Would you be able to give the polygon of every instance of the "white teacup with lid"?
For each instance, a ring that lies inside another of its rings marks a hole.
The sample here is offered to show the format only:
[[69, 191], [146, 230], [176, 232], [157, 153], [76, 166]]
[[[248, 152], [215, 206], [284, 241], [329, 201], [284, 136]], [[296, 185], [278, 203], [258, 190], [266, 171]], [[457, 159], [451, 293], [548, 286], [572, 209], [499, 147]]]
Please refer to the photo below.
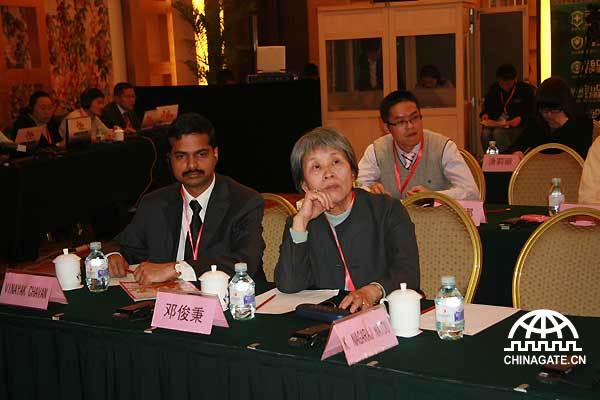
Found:
[[222, 271], [218, 271], [216, 265], [211, 265], [211, 270], [204, 273], [198, 278], [201, 283], [201, 292], [208, 294], [218, 295], [223, 311], [228, 310], [229, 300], [229, 295], [228, 288], [229, 276]]
[[123, 128], [118, 127], [114, 129], [113, 133], [113, 137], [114, 141], [124, 141], [125, 135]]
[[65, 247], [62, 254], [56, 257], [53, 261], [55, 268], [57, 278], [63, 290], [72, 290], [82, 287], [81, 280], [81, 276], [80, 257], [75, 254], [70, 254]]
[[389, 308], [389, 313], [393, 331], [396, 336], [407, 337], [412, 337], [422, 333], [419, 328], [420, 318], [420, 300], [422, 296], [417, 292], [411, 289], [407, 289], [406, 283], [401, 283], [401, 288], [392, 292], [385, 298], [380, 301], [380, 303], [388, 302]]

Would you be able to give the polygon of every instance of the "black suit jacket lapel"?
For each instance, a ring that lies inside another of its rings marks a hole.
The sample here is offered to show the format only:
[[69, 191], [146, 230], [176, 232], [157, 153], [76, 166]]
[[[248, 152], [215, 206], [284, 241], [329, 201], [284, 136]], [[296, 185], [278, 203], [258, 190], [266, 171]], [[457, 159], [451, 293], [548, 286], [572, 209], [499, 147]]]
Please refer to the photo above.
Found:
[[207, 248], [212, 242], [213, 238], [219, 230], [222, 222], [230, 205], [230, 193], [228, 185], [217, 173], [215, 176], [215, 184], [208, 203], [203, 224], [203, 231], [200, 244], [200, 248]]
[[178, 184], [173, 185], [173, 190], [169, 191], [167, 200], [164, 209], [164, 216], [167, 223], [167, 232], [171, 232], [167, 237], [167, 242], [165, 245], [169, 252], [169, 259], [176, 260], [181, 230], [183, 206], [183, 202], [181, 197], [180, 190], [181, 186]]

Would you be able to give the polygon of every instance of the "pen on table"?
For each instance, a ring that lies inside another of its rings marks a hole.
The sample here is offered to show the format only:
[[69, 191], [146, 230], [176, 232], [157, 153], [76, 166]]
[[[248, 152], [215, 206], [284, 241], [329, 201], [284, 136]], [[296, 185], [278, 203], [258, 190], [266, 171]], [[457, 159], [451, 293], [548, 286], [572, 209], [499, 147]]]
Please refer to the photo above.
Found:
[[430, 311], [435, 309], [435, 305], [433, 305], [425, 309], [421, 310], [421, 314], [424, 314]]
[[269, 302], [276, 297], [276, 294], [274, 294], [267, 299], [261, 303], [256, 307], [256, 311], [257, 310]]

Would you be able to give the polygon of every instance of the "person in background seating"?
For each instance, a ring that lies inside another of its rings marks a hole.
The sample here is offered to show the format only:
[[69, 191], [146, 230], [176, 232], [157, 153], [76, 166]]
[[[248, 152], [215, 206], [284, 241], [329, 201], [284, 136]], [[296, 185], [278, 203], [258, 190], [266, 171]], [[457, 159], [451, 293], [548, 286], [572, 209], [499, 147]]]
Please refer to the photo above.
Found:
[[409, 91], [395, 91], [385, 96], [380, 106], [380, 114], [386, 135], [381, 137], [368, 146], [359, 164], [358, 183], [375, 193], [386, 193], [398, 199], [403, 199], [412, 194], [429, 191], [437, 191], [456, 199], [473, 200], [479, 199], [479, 190], [468, 167], [454, 142], [443, 135], [424, 129], [418, 99]]
[[91, 134], [95, 135], [106, 136], [112, 135], [112, 129], [107, 128], [100, 118], [105, 104], [105, 96], [98, 88], [88, 88], [80, 96], [80, 108], [69, 113], [63, 120], [60, 125], [59, 131], [62, 138], [66, 138], [67, 128], [67, 120], [77, 118], [86, 117], [90, 117], [91, 121]]
[[49, 94], [43, 91], [36, 91], [30, 97], [28, 107], [24, 108], [14, 123], [10, 135], [14, 141], [19, 129], [40, 126], [44, 128], [40, 139], [39, 146], [43, 147], [52, 146], [63, 140], [58, 131], [59, 124], [54, 117], [55, 107], [54, 103]]
[[528, 150], [546, 143], [558, 143], [568, 146], [577, 152], [581, 157], [585, 159], [592, 142], [593, 122], [589, 117], [579, 112], [575, 104], [575, 100], [567, 83], [561, 77], [550, 77], [539, 85], [535, 98], [535, 117], [530, 120], [525, 129], [510, 150], [521, 156]]
[[113, 95], [113, 101], [107, 104], [104, 108], [101, 115], [101, 119], [107, 127], [119, 126], [127, 133], [134, 133], [141, 128], [141, 121], [135, 111], [136, 95], [134, 86], [126, 82], [121, 82], [114, 86]]

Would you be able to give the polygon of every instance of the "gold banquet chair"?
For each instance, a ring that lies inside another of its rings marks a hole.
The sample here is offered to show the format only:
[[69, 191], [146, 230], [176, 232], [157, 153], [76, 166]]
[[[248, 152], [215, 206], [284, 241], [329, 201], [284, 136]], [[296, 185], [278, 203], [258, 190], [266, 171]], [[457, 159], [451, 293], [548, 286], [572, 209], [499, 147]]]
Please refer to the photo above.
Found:
[[296, 210], [291, 203], [281, 196], [269, 193], [262, 193], [265, 203], [265, 208], [262, 222], [263, 230], [263, 239], [265, 243], [265, 250], [263, 254], [263, 268], [268, 282], [274, 282], [274, 270], [279, 257], [279, 252], [286, 221], [288, 216], [292, 216], [296, 214]]
[[[600, 303], [597, 298], [600, 279], [600, 211], [584, 207], [571, 209], [559, 213], [538, 227], [525, 244], [518, 257], [513, 277], [513, 306], [527, 310], [542, 309], [551, 309], [564, 314], [600, 317]], [[571, 223], [577, 217], [584, 217], [595, 222], [594, 226], [578, 226]]]
[[485, 202], [486, 190], [486, 186], [485, 177], [483, 173], [482, 169], [475, 157], [465, 149], [459, 149], [460, 152], [465, 162], [469, 168], [476, 183], [480, 193], [480, 200]]
[[[508, 190], [509, 205], [524, 205], [547, 206], [548, 202], [548, 195], [551, 185], [551, 179], [555, 177], [561, 178], [561, 188], [567, 203], [577, 203], [578, 197], [578, 190], [584, 162], [580, 155], [570, 148], [564, 145], [556, 143], [549, 143], [537, 147], [527, 153], [518, 165], [511, 177]], [[561, 150], [559, 154], [546, 154], [542, 152], [550, 149]]]
[[[403, 202], [415, 227], [416, 238], [419, 251], [420, 271], [420, 286], [428, 299], [434, 299], [441, 284], [441, 275], [452, 275], [456, 277], [457, 287], [464, 296], [466, 303], [471, 303], [477, 288], [481, 271], [482, 255], [481, 241], [477, 230], [469, 215], [456, 201], [445, 195], [435, 192], [428, 192], [414, 195], [407, 198]], [[424, 201], [432, 200], [442, 204], [436, 207], [419, 205]]]

